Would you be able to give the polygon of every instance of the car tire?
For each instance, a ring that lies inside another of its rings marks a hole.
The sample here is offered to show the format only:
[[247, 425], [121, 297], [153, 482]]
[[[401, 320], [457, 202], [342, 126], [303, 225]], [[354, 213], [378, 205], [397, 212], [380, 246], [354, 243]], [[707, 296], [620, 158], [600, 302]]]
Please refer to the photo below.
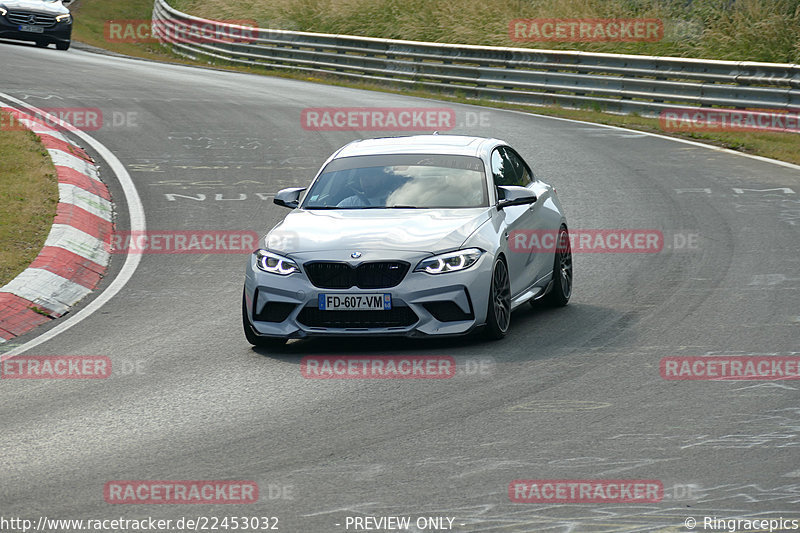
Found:
[[259, 335], [255, 332], [247, 314], [246, 301], [245, 295], [243, 293], [242, 302], [242, 314], [244, 334], [247, 340], [251, 345], [262, 348], [268, 348], [277, 349], [285, 345], [287, 341], [287, 339], [276, 337], [264, 337]]
[[44, 48], [48, 47], [50, 43], [46, 41], [36, 41], [35, 44], [35, 46], [40, 48]]
[[510, 281], [507, 267], [504, 261], [500, 258], [495, 260], [491, 278], [487, 316], [486, 326], [484, 330], [484, 335], [488, 338], [494, 340], [499, 340], [506, 336], [510, 325], [511, 315]]
[[571, 249], [567, 227], [562, 225], [559, 231], [553, 269], [553, 286], [550, 292], [545, 298], [545, 302], [549, 305], [555, 307], [561, 307], [567, 305], [572, 293], [573, 277], [573, 269]]
[[59, 50], [65, 51], [69, 49], [70, 47], [71, 42], [63, 42], [59, 43], [56, 43], [56, 49]]

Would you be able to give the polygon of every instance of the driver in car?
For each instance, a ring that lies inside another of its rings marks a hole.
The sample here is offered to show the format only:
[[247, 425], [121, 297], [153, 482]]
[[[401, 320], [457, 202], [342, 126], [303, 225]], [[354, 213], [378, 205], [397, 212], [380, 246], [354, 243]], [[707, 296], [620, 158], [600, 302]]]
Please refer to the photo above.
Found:
[[361, 190], [339, 202], [336, 207], [346, 208], [369, 207], [381, 207], [385, 205], [386, 198], [388, 195], [384, 188], [384, 177], [375, 175], [361, 174], [359, 180]]

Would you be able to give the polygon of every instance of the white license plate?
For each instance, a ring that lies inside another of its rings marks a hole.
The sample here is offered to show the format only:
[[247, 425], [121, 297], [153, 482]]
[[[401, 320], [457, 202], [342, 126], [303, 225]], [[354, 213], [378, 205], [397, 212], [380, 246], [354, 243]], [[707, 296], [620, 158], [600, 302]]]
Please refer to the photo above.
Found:
[[42, 33], [44, 32], [44, 28], [39, 26], [25, 25], [20, 25], [19, 27], [19, 31], [35, 33]]
[[387, 293], [371, 293], [367, 294], [319, 294], [318, 299], [318, 309], [323, 310], [371, 310], [382, 311], [391, 309], [391, 294]]

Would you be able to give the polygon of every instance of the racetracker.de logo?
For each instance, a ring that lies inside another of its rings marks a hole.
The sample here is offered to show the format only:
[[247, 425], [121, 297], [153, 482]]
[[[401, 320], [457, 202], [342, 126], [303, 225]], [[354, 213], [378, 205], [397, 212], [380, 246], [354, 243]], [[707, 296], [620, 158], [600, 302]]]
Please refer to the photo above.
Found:
[[[658, 253], [664, 248], [664, 237], [662, 231], [650, 229], [595, 229], [593, 230], [569, 230], [569, 245], [573, 253]], [[511, 252], [526, 253], [550, 253], [566, 250], [566, 242], [557, 242], [558, 231], [553, 230], [514, 230], [509, 233], [509, 248]]]
[[140, 480], [134, 481], [125, 480], [121, 481], [109, 481], [104, 486], [103, 492], [105, 501], [110, 504], [249, 504], [256, 503], [259, 498], [259, 488], [257, 483], [253, 481], [204, 481], [146, 481]]
[[7, 131], [23, 131], [38, 124], [53, 129], [61, 127], [70, 131], [97, 131], [103, 127], [103, 112], [97, 108], [72, 108], [62, 107], [60, 108], [40, 108], [44, 115], [37, 116], [32, 121], [26, 118], [21, 120], [16, 114], [0, 114], [0, 130]]
[[678, 132], [759, 131], [763, 131], [787, 133], [800, 133], [800, 111], [753, 110], [720, 109], [714, 108], [699, 109], [694, 108], [670, 108], [660, 112], [660, 126], [663, 131]]
[[800, 380], [800, 357], [784, 356], [697, 356], [683, 357], [664, 357], [660, 362], [660, 373], [662, 378], [666, 380], [725, 380], [729, 381], [766, 380]]
[[187, 231], [154, 231], [125, 231], [112, 233], [106, 238], [105, 243], [109, 253], [154, 254], [209, 254], [250, 253], [255, 249], [258, 241], [258, 233], [251, 231], [205, 231], [201, 230]]
[[377, 108], [361, 107], [349, 108], [333, 107], [331, 108], [305, 108], [301, 114], [301, 125], [304, 130], [321, 131], [409, 131], [450, 130], [456, 127], [456, 114], [452, 108], [388, 108]]
[[395, 356], [377, 357], [355, 356], [307, 356], [302, 358], [300, 367], [302, 376], [307, 379], [446, 379], [451, 378], [455, 375], [456, 367], [455, 359], [451, 356]]
[[662, 482], [657, 480], [514, 480], [509, 484], [508, 491], [510, 500], [515, 503], [656, 503], [662, 501], [664, 494]]
[[0, 362], [0, 378], [5, 379], [104, 379], [110, 377], [112, 368], [111, 359], [107, 356], [24, 356], [7, 356]]
[[251, 19], [216, 21], [188, 21], [169, 19], [154, 20], [146, 19], [105, 21], [104, 35], [107, 42], [120, 43], [159, 43], [161, 39], [172, 42], [200, 44], [237, 42], [250, 43], [257, 41], [259, 34], [256, 21]]
[[512, 40], [520, 42], [641, 42], [645, 41], [650, 42], [660, 41], [664, 35], [664, 28], [661, 19], [635, 19], [617, 18], [603, 19], [581, 19], [537, 18], [535, 19], [515, 19], [509, 22], [509, 35]]

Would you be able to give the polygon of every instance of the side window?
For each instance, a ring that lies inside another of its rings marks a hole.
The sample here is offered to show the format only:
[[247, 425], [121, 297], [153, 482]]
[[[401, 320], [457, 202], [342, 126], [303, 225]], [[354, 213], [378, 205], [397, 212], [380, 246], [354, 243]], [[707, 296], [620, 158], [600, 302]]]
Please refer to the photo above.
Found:
[[521, 185], [519, 165], [519, 162], [509, 156], [514, 154], [503, 147], [499, 147], [492, 153], [492, 169], [495, 186]]
[[533, 179], [532, 173], [526, 164], [518, 154], [509, 148], [503, 148], [505, 155], [514, 171], [516, 178], [514, 185], [522, 186], [525, 187], [532, 183]]
[[533, 176], [529, 168], [518, 154], [508, 147], [498, 147], [492, 154], [491, 162], [492, 170], [495, 186], [528, 186], [533, 180]]
[[495, 186], [510, 185], [513, 180], [513, 172], [508, 163], [501, 148], [498, 148], [493, 151], [491, 158], [491, 168]]

